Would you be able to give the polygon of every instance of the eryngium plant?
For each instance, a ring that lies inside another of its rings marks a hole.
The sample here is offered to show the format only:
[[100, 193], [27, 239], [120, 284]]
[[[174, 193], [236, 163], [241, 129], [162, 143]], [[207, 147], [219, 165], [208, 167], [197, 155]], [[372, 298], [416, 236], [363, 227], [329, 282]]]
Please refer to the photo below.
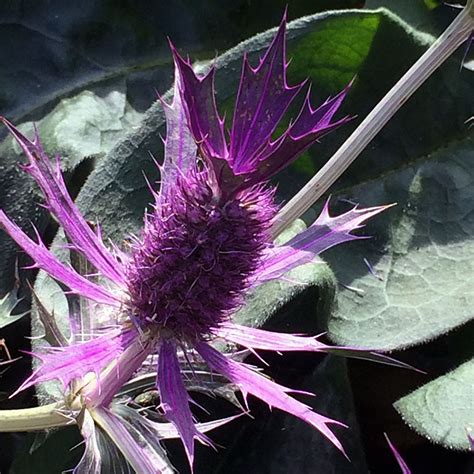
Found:
[[[282, 246], [275, 246], [269, 230], [278, 209], [269, 180], [324, 135], [347, 122], [349, 118], [333, 119], [349, 88], [314, 110], [307, 95], [299, 114], [277, 139], [273, 134], [292, 101], [304, 91], [305, 83], [289, 86], [286, 81], [285, 20], [256, 68], [244, 61], [231, 129], [228, 134], [214, 102], [214, 67], [204, 77], [196, 74], [190, 64], [173, 48], [176, 70], [174, 102], [162, 104], [168, 121], [164, 160], [160, 166], [161, 182], [159, 190], [149, 185], [154, 199], [151, 211], [145, 214], [143, 231], [128, 249], [116, 245], [109, 249], [100, 236], [100, 226], [94, 227], [84, 219], [67, 192], [57, 157], [53, 164], [44, 152], [37, 132], [32, 142], [7, 120], [2, 119], [29, 160], [23, 169], [34, 178], [45, 196], [45, 205], [63, 228], [69, 241], [69, 249], [86, 259], [93, 270], [86, 276], [56, 258], [39, 239], [31, 239], [1, 210], [0, 224], [36, 264], [71, 292], [91, 302], [95, 316], [92, 334], [83, 334], [84, 328], [72, 317], [71, 329], [73, 340], [34, 354], [42, 363], [17, 391], [51, 380], [59, 380], [64, 387], [63, 413], [79, 423], [86, 441], [86, 452], [76, 472], [100, 472], [102, 456], [94, 426], [100, 427], [137, 472], [166, 472], [171, 469], [157, 439], [178, 434], [192, 466], [195, 440], [212, 445], [205, 431], [221, 424], [197, 425], [189, 406], [190, 399], [182, 375], [183, 361], [202, 363], [239, 388], [245, 400], [249, 394], [312, 425], [344, 453], [344, 449], [329, 425], [341, 423], [319, 414], [289, 394], [296, 390], [275, 383], [257, 369], [217, 350], [213, 343], [218, 338], [250, 350], [336, 352], [393, 363], [390, 358], [354, 349], [327, 346], [315, 337], [276, 333], [232, 323], [232, 314], [244, 304], [247, 293], [267, 281], [283, 278], [290, 269], [311, 261], [323, 251], [341, 243], [361, 238], [351, 233], [387, 206], [353, 210], [331, 218], [327, 202], [317, 220], [307, 229]], [[156, 385], [160, 395], [160, 410], [174, 427], [153, 424], [112, 401], [123, 385], [147, 362], [157, 354]]]

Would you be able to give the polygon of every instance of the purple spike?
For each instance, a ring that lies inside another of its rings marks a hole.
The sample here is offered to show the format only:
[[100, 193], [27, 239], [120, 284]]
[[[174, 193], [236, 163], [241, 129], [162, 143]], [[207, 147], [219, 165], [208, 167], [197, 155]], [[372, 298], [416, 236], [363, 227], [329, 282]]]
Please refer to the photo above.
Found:
[[295, 121], [279, 138], [272, 142], [268, 141], [267, 145], [260, 152], [258, 158], [258, 165], [247, 181], [247, 185], [269, 179], [294, 161], [313, 144], [325, 135], [351, 120], [351, 117], [345, 117], [335, 122], [331, 122], [332, 118], [337, 111], [349, 90], [351, 83], [344, 90], [315, 110], [311, 108], [309, 92], [299, 115]]
[[211, 446], [212, 444], [208, 437], [198, 431], [194, 422], [192, 414], [189, 405], [189, 396], [183, 382], [179, 362], [176, 353], [176, 346], [171, 340], [162, 340], [159, 353], [159, 364], [157, 378], [157, 383], [160, 394], [161, 401], [161, 405], [168, 420], [172, 422], [178, 431], [185, 448], [186, 453], [192, 469], [194, 458], [194, 439], [196, 438], [203, 443]]
[[329, 346], [319, 341], [317, 336], [304, 336], [273, 332], [255, 328], [247, 327], [227, 322], [222, 324], [213, 331], [215, 335], [230, 342], [241, 345], [249, 349], [256, 349], [282, 352], [295, 351], [318, 352], [329, 353], [337, 355], [371, 361], [407, 369], [419, 371], [409, 365], [387, 356], [368, 349], [339, 346]]
[[276, 35], [256, 69], [250, 67], [246, 55], [244, 58], [241, 78], [234, 113], [230, 144], [230, 166], [236, 175], [254, 173], [261, 155], [262, 145], [269, 141], [279, 122], [291, 103], [302, 88], [303, 83], [291, 87], [287, 86], [286, 75], [287, 65], [285, 51], [285, 38], [286, 18], [285, 14]]
[[196, 171], [180, 178], [165, 203], [146, 219], [141, 242], [137, 242], [132, 249], [132, 262], [128, 274], [129, 278], [128, 291], [130, 305], [134, 308], [134, 315], [143, 327], [155, 324], [168, 330], [177, 337], [192, 341], [197, 337], [206, 337], [210, 328], [214, 327], [233, 310], [241, 304], [243, 292], [248, 286], [247, 277], [253, 275], [260, 263], [262, 254], [267, 245], [269, 225], [274, 214], [273, 197], [271, 190], [255, 188], [229, 201], [220, 203], [209, 185], [208, 173]]
[[384, 434], [384, 435], [389, 446], [391, 450], [399, 465], [402, 472], [402, 474], [411, 474], [411, 471], [406, 463], [396, 448], [390, 440], [387, 434]]
[[87, 407], [93, 407], [101, 405], [107, 406], [111, 403], [113, 398], [122, 387], [140, 368], [149, 355], [155, 352], [155, 342], [153, 338], [139, 333], [134, 329], [129, 331], [132, 336], [130, 342], [127, 341], [119, 355], [113, 361], [108, 368], [95, 383], [90, 383], [82, 390], [82, 394], [87, 403]]
[[353, 235], [351, 232], [362, 227], [363, 222], [390, 207], [392, 205], [360, 209], [356, 206], [350, 211], [335, 217], [329, 216], [329, 199], [316, 221], [306, 230], [302, 232], [281, 247], [276, 247], [268, 251], [268, 255], [255, 277], [256, 284], [269, 280], [277, 279], [296, 266], [313, 261], [315, 256], [336, 245], [353, 240], [369, 238], [365, 236]]
[[324, 352], [327, 347], [324, 343], [319, 342], [316, 337], [300, 336], [283, 333], [278, 333], [255, 328], [248, 327], [228, 322], [224, 322], [218, 326], [214, 331], [215, 335], [226, 340], [243, 346], [247, 348], [258, 349], [273, 351], [301, 351]]
[[327, 425], [334, 424], [345, 427], [344, 424], [326, 417], [315, 412], [311, 408], [288, 395], [293, 390], [278, 384], [253, 370], [245, 364], [237, 362], [225, 356], [205, 342], [198, 342], [195, 347], [196, 349], [211, 369], [221, 374], [234, 384], [238, 385], [245, 399], [249, 393], [271, 406], [289, 413], [301, 419], [316, 428], [328, 439], [347, 457], [341, 443]]
[[104, 287], [94, 284], [76, 272], [59, 261], [44, 245], [39, 238], [39, 243], [36, 243], [31, 239], [17, 226], [10, 220], [2, 210], [0, 210], [0, 224], [2, 224], [5, 230], [16, 242], [35, 262], [35, 266], [41, 268], [54, 278], [60, 281], [70, 288], [73, 292], [100, 303], [116, 306], [120, 306], [120, 299], [115, 296]]
[[49, 347], [44, 349], [44, 353], [38, 354], [34, 353], [30, 354], [41, 360], [42, 364], [17, 390], [12, 396], [36, 384], [55, 379], [60, 380], [65, 388], [69, 385], [72, 380], [80, 378], [89, 373], [99, 374], [108, 364], [114, 360], [133, 342], [137, 335], [136, 330], [115, 329], [87, 342], [66, 347], [54, 348]]
[[173, 474], [174, 470], [170, 466], [167, 460], [162, 457], [155, 449], [150, 449], [150, 444], [147, 439], [146, 441], [141, 433], [136, 431], [133, 427], [126, 423], [109, 409], [102, 407], [97, 407], [92, 411], [92, 415], [96, 423], [103, 429], [118, 448], [135, 472], [146, 474]]
[[228, 153], [224, 129], [224, 120], [219, 116], [215, 100], [214, 81], [215, 67], [212, 67], [206, 75], [202, 77], [197, 76], [193, 70], [191, 63], [183, 59], [171, 43], [171, 48], [174, 56], [175, 66], [179, 71], [181, 78], [181, 86], [180, 88], [183, 100], [187, 107], [189, 124], [191, 130], [196, 141], [206, 157], [213, 158], [227, 159]]
[[85, 220], [68, 194], [59, 165], [58, 159], [54, 170], [41, 145], [37, 130], [35, 132], [35, 139], [33, 143], [28, 139], [4, 117], [0, 117], [1, 121], [5, 124], [28, 158], [30, 163], [23, 168], [36, 180], [46, 199], [47, 207], [56, 217], [77, 250], [83, 253], [93, 265], [107, 277], [118, 284], [123, 284], [125, 280], [124, 271], [122, 266], [107, 249]]
[[473, 451], [474, 453], [474, 436], [470, 433], [472, 432], [468, 432], [468, 434], [467, 434], [470, 446], [471, 451]]
[[[158, 439], [180, 439], [180, 434], [176, 428], [172, 423], [165, 423], [155, 422], [148, 419], [144, 418], [145, 422], [154, 432], [154, 433]], [[196, 423], [195, 426], [199, 432], [203, 433], [219, 428], [243, 415], [245, 413], [241, 413], [236, 415], [211, 421], [202, 423]]]
[[101, 448], [99, 440], [99, 434], [95, 426], [94, 421], [89, 410], [84, 410], [81, 423], [79, 423], [80, 432], [84, 440], [85, 450], [77, 466], [73, 469], [72, 474], [101, 474], [102, 457]]
[[165, 114], [167, 127], [165, 143], [165, 155], [163, 165], [161, 171], [161, 183], [160, 196], [163, 198], [172, 189], [176, 182], [178, 174], [185, 174], [195, 166], [197, 154], [197, 148], [188, 125], [186, 116], [186, 112], [183, 106], [180, 92], [181, 84], [179, 69], [175, 67], [175, 73], [174, 96], [171, 105], [167, 104], [163, 99], [161, 101]]

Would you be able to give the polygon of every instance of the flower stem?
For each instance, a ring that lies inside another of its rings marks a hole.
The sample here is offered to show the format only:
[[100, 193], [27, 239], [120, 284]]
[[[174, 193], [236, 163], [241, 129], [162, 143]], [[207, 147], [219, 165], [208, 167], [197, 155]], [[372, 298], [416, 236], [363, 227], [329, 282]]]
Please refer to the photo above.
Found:
[[418, 60], [384, 97], [331, 158], [307, 184], [284, 206], [275, 218], [272, 229], [273, 237], [278, 236], [284, 229], [305, 212], [322, 196], [360, 154], [376, 135], [411, 96], [452, 53], [465, 41], [469, 38], [474, 28], [474, 0], [468, 0], [467, 5], [446, 30]]
[[37, 431], [71, 424], [71, 419], [59, 411], [64, 408], [64, 405], [56, 403], [32, 408], [5, 410], [0, 410], [0, 432], [14, 432]]

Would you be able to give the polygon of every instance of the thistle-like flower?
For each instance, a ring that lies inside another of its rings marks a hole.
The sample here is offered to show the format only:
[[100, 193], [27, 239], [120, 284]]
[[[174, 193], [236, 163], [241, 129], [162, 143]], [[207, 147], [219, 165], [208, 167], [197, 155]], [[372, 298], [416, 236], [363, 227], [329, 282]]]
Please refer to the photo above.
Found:
[[[75, 271], [72, 267], [60, 262], [41, 242], [32, 240], [0, 210], [0, 221], [6, 231], [34, 261], [36, 265], [75, 293], [94, 302], [102, 315], [102, 331], [93, 339], [61, 348], [47, 349], [35, 355], [41, 359], [41, 365], [18, 390], [56, 378], [68, 389], [80, 387], [80, 395], [89, 408], [108, 407], [115, 393], [142, 365], [149, 355], [158, 354], [156, 383], [163, 413], [179, 433], [189, 460], [193, 464], [195, 438], [206, 444], [212, 443], [195, 422], [189, 406], [189, 397], [183, 381], [178, 353], [190, 358], [200, 358], [209, 368], [237, 386], [245, 398], [250, 394], [311, 424], [339, 448], [344, 450], [328, 425], [340, 423], [317, 413], [290, 395], [293, 390], [266, 378], [261, 372], [218, 351], [212, 344], [213, 339], [221, 339], [252, 350], [338, 352], [315, 338], [276, 333], [234, 324], [231, 315], [243, 304], [247, 293], [264, 282], [280, 278], [294, 267], [313, 260], [319, 253], [335, 245], [360, 238], [350, 233], [385, 208], [354, 209], [336, 217], [330, 217], [327, 204], [314, 224], [284, 245], [275, 247], [270, 238], [270, 228], [277, 209], [269, 179], [295, 159], [322, 136], [347, 122], [348, 118], [332, 120], [348, 89], [313, 110], [307, 95], [300, 113], [281, 136], [273, 138], [276, 127], [304, 84], [289, 86], [286, 81], [285, 24], [284, 19], [273, 41], [255, 69], [245, 59], [230, 132], [226, 132], [223, 119], [218, 114], [213, 90], [214, 68], [201, 78], [173, 48], [176, 70], [174, 98], [172, 104], [162, 103], [168, 121], [160, 191], [152, 190], [154, 201], [151, 211], [146, 214], [142, 235], [135, 239], [130, 252], [107, 248], [99, 233], [88, 224], [68, 195], [58, 161], [53, 165], [43, 151], [38, 134], [31, 142], [6, 119], [2, 119], [30, 161], [24, 168], [37, 182], [45, 196], [46, 206], [62, 226], [73, 250], [83, 255], [102, 278], [102, 284]], [[124, 448], [123, 453], [136, 469], [148, 470]], [[101, 414], [100, 425], [108, 424]]]

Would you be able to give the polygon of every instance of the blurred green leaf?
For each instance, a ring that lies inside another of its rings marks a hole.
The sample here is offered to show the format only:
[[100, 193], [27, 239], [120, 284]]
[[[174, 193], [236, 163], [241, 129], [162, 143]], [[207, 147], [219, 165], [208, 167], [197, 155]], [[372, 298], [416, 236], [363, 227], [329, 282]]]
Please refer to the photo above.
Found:
[[467, 451], [471, 447], [467, 436], [474, 430], [474, 358], [449, 373], [432, 381], [397, 401], [394, 406], [408, 424], [416, 431], [429, 439], [450, 449], [459, 449]]

